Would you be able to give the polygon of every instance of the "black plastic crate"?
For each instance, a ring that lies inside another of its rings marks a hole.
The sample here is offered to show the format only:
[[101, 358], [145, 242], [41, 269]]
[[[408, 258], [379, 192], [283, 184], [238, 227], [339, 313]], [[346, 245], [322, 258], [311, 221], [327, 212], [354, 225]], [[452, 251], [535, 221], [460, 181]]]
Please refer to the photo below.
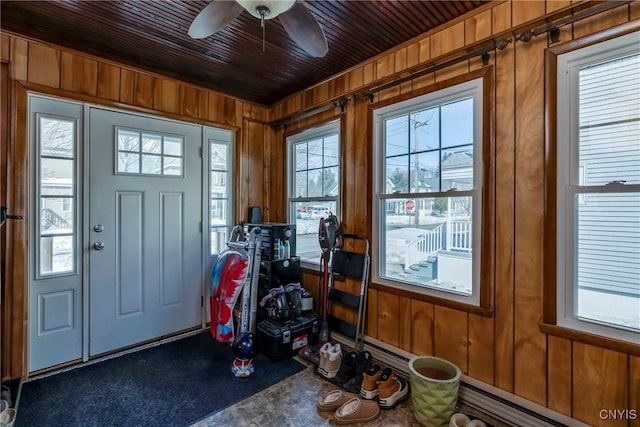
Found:
[[307, 345], [314, 345], [318, 343], [319, 339], [320, 319], [315, 315], [307, 315], [295, 321], [284, 323], [277, 322], [272, 320], [264, 320], [258, 323], [257, 328], [257, 338], [259, 351], [274, 361], [293, 356], [297, 353], [299, 349]]

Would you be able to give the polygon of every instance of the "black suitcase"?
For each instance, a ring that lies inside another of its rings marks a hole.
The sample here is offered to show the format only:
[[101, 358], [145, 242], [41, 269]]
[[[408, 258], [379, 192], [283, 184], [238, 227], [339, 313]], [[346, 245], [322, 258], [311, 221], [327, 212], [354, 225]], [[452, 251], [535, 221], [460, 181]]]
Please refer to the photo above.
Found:
[[257, 338], [259, 351], [274, 361], [293, 356], [301, 348], [307, 345], [313, 345], [318, 343], [319, 337], [320, 322], [317, 316], [310, 314], [302, 317], [294, 321], [283, 323], [267, 319], [258, 323], [257, 328]]

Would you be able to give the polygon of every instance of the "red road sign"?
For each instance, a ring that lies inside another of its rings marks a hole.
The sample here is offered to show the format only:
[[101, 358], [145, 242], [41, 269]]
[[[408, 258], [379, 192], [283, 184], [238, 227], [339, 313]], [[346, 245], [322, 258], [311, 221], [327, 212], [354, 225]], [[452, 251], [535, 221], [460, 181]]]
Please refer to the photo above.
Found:
[[415, 206], [415, 202], [412, 200], [408, 200], [405, 205], [406, 209], [408, 212], [412, 212], [414, 210]]

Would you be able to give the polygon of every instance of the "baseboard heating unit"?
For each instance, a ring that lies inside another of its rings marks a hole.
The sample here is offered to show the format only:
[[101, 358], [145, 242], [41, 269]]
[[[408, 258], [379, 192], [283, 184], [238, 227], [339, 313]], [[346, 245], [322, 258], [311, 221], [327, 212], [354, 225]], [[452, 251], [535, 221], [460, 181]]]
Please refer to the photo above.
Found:
[[[565, 426], [578, 427], [590, 427], [574, 419], [522, 398], [482, 382], [463, 374], [459, 391], [459, 400], [465, 404], [475, 409], [489, 414], [494, 418], [509, 425], [527, 427], [561, 427]], [[414, 355], [370, 337], [365, 337], [364, 349], [370, 352], [374, 360], [409, 376], [408, 360], [416, 355]], [[353, 341], [339, 334], [331, 332], [331, 338], [347, 348], [353, 345]]]

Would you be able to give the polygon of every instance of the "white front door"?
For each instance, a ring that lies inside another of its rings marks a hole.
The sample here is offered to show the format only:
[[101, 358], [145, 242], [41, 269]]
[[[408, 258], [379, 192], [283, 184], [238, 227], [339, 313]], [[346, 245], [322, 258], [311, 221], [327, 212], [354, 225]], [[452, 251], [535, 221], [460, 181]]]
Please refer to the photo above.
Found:
[[87, 228], [89, 235], [89, 357], [201, 325], [202, 284], [201, 265], [202, 259], [201, 200], [202, 164], [201, 157], [202, 126], [193, 125], [91, 107], [89, 115], [89, 211]]

